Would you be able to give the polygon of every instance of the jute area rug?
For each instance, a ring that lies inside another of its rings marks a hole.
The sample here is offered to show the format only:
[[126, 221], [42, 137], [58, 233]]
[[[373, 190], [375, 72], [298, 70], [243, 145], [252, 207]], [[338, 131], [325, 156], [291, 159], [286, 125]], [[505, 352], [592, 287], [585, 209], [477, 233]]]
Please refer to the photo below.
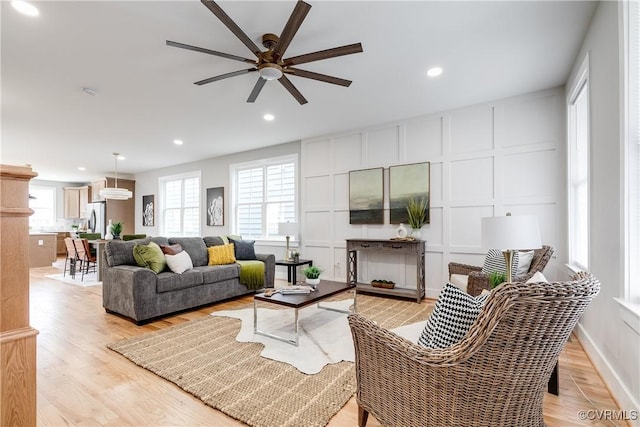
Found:
[[[319, 373], [312, 375], [304, 374], [289, 364], [259, 357], [264, 345], [257, 343], [242, 343], [235, 340], [242, 324], [238, 318], [212, 317], [189, 322], [159, 331], [113, 343], [107, 346], [140, 366], [170, 381], [210, 406], [251, 426], [262, 427], [300, 427], [325, 426], [355, 392], [356, 382], [353, 362], [342, 362], [326, 365]], [[425, 320], [432, 309], [432, 305], [364, 295], [358, 295], [358, 313], [375, 321], [384, 328], [389, 329]]]

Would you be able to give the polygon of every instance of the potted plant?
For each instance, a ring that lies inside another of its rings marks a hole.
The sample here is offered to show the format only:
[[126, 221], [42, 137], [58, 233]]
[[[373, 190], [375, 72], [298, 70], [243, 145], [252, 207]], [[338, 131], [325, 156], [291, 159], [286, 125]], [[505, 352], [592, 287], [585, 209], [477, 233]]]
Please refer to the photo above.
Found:
[[315, 266], [309, 266], [302, 271], [305, 277], [305, 282], [312, 287], [316, 287], [320, 282], [319, 277], [323, 271], [319, 267]]
[[111, 230], [111, 234], [112, 234], [114, 239], [120, 239], [120, 235], [122, 231], [123, 222], [117, 221], [113, 223], [112, 222]]
[[295, 251], [292, 251], [291, 253], [291, 257], [293, 261], [293, 262], [298, 263], [299, 261], [299, 252]]
[[497, 286], [506, 281], [506, 274], [501, 272], [495, 271], [493, 271], [489, 276], [489, 281], [491, 284], [491, 289], [495, 288]]
[[420, 230], [422, 226], [426, 223], [427, 217], [428, 202], [425, 198], [421, 198], [418, 200], [411, 198], [407, 205], [408, 221], [413, 230], [411, 236], [419, 238], [421, 233]]

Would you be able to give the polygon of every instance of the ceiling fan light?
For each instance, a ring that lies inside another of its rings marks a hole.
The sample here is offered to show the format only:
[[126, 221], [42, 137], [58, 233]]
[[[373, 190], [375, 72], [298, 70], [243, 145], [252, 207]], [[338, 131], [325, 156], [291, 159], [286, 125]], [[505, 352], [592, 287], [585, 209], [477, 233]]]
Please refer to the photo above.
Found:
[[272, 80], [276, 80], [281, 78], [283, 74], [282, 69], [279, 65], [270, 63], [266, 63], [259, 67], [259, 73], [262, 78], [269, 81]]

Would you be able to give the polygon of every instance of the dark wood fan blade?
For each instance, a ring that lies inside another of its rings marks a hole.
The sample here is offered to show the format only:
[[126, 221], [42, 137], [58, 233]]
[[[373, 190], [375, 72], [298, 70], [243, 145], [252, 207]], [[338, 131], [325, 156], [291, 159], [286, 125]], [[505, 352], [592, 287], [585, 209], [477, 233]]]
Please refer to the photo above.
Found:
[[285, 72], [289, 73], [296, 76], [301, 77], [312, 79], [320, 81], [334, 84], [346, 87], [349, 87], [352, 81], [331, 76], [323, 74], [313, 72], [300, 69], [290, 67], [285, 69]]
[[257, 71], [257, 68], [249, 68], [251, 69], [240, 70], [228, 73], [198, 81], [193, 84], [199, 85], [202, 85], [217, 81], [236, 76], [244, 74], [255, 71]]
[[303, 105], [307, 103], [308, 102], [304, 97], [285, 75], [283, 75], [279, 80], [278, 78], [279, 81], [299, 103], [299, 104]]
[[165, 43], [169, 46], [180, 48], [213, 55], [222, 57], [243, 62], [257, 64], [257, 61], [226, 53], [216, 51], [208, 49], [185, 44], [168, 40]]
[[260, 93], [266, 82], [266, 80], [259, 76], [258, 80], [255, 85], [247, 100], [247, 102], [251, 103], [255, 102], [256, 99]]
[[290, 43], [297, 32], [306, 16], [311, 8], [311, 5], [308, 4], [301, 0], [297, 2], [297, 3], [279, 38], [279, 41], [274, 51], [274, 58], [276, 61], [283, 56]]
[[340, 56], [348, 55], [361, 52], [363, 51], [361, 43], [357, 43], [355, 44], [347, 45], [315, 52], [285, 59], [283, 60], [283, 66], [297, 65], [310, 62], [327, 59]]
[[259, 58], [263, 55], [260, 49], [240, 28], [213, 0], [201, 0], [202, 3], [241, 41]]

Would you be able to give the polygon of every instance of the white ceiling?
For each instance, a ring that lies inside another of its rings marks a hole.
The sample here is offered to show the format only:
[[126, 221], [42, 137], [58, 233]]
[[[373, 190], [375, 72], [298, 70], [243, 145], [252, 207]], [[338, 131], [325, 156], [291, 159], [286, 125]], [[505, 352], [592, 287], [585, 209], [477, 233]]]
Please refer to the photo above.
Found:
[[[2, 130], [1, 163], [30, 164], [42, 179], [84, 182], [113, 171], [113, 151], [119, 151], [127, 158], [117, 164], [121, 173], [128, 174], [391, 121], [553, 87], [564, 84], [597, 3], [592, 2], [560, 1], [439, 2], [429, 1], [310, 1], [312, 8], [286, 53], [288, 57], [361, 41], [365, 52], [302, 65], [298, 68], [354, 80], [349, 89], [298, 77], [289, 78], [310, 102], [302, 106], [277, 82], [268, 82], [254, 105], [245, 102], [258, 76], [255, 72], [198, 87], [194, 81], [248, 67], [241, 62], [166, 46], [166, 39], [252, 58], [251, 52], [199, 1], [34, 1], [41, 14], [34, 19], [17, 13], [6, 0], [1, 3]], [[223, 1], [220, 5], [259, 46], [262, 33], [280, 33], [294, 6], [294, 1]], [[445, 70], [437, 79], [426, 78], [426, 70], [436, 64]], [[80, 87], [95, 88], [96, 96], [85, 95]], [[273, 123], [262, 120], [265, 112], [277, 116]], [[180, 148], [171, 142], [177, 137], [185, 142]]]

